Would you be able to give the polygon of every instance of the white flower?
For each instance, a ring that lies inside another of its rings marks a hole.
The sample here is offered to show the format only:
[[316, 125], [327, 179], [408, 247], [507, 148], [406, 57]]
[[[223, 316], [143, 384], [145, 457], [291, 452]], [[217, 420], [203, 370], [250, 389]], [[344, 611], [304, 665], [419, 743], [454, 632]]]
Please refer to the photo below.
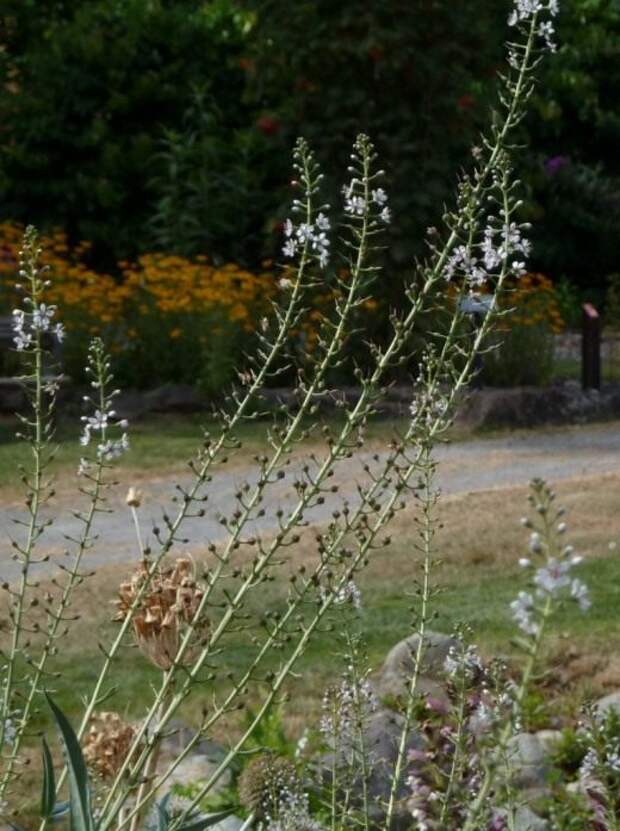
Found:
[[12, 326], [14, 334], [14, 341], [17, 351], [23, 351], [31, 345], [32, 341], [32, 337], [31, 333], [25, 331], [26, 320], [26, 316], [24, 311], [17, 309], [12, 312], [13, 318]]
[[314, 234], [311, 241], [312, 249], [317, 252], [319, 258], [319, 262], [322, 268], [326, 266], [329, 258], [329, 250], [330, 242], [325, 233], [321, 231], [318, 234]]
[[296, 236], [301, 243], [312, 240], [314, 232], [313, 226], [308, 223], [301, 223], [296, 232]]
[[455, 248], [449, 258], [444, 268], [444, 279], [450, 280], [459, 272], [465, 276], [471, 286], [478, 287], [484, 284], [488, 277], [487, 271], [478, 264], [478, 259], [473, 256], [469, 248], [463, 244]]
[[540, 591], [550, 594], [556, 594], [562, 588], [567, 587], [570, 583], [570, 579], [568, 573], [571, 567], [570, 562], [563, 562], [551, 557], [546, 566], [538, 569], [534, 577], [534, 582], [538, 587]]
[[526, 21], [537, 13], [545, 10], [552, 16], [556, 16], [559, 11], [559, 4], [558, 0], [547, 0], [546, 4], [540, 0], [515, 0], [515, 5], [509, 17], [509, 25], [514, 26], [521, 22]]
[[576, 600], [582, 612], [587, 611], [591, 606], [591, 601], [589, 597], [589, 592], [587, 586], [581, 581], [577, 579], [573, 579], [571, 583], [571, 597]]
[[286, 237], [289, 238], [292, 236], [294, 230], [294, 226], [291, 220], [287, 219], [285, 222], [284, 227], [284, 232]]
[[523, 557], [519, 559], [518, 563], [520, 567], [524, 568], [528, 568], [531, 564], [531, 560], [528, 558]]
[[598, 764], [598, 759], [595, 750], [591, 748], [588, 751], [582, 761], [578, 774], [580, 780], [586, 779], [592, 776]]
[[385, 224], [389, 224], [391, 221], [391, 213], [390, 208], [386, 206], [382, 210], [380, 214], [380, 218]]
[[533, 596], [529, 593], [521, 591], [516, 600], [512, 601], [510, 605], [513, 615], [520, 629], [525, 633], [531, 635], [536, 635], [539, 630], [539, 625], [531, 619], [535, 609]]
[[364, 214], [366, 207], [366, 203], [364, 197], [351, 195], [346, 197], [344, 211], [354, 216], [361, 216]]
[[16, 735], [16, 729], [11, 719], [7, 718], [4, 723], [4, 742], [9, 745], [12, 745], [15, 739]]
[[281, 290], [289, 290], [292, 286], [292, 282], [289, 278], [285, 278], [283, 277], [278, 281], [278, 285]]
[[129, 449], [129, 440], [127, 434], [124, 432], [119, 440], [108, 440], [104, 443], [100, 443], [97, 448], [97, 454], [100, 459], [104, 461], [111, 461], [121, 456], [126, 451]]
[[32, 320], [31, 325], [34, 330], [47, 331], [50, 329], [51, 321], [55, 313], [55, 307], [53, 306], [48, 307], [46, 304], [41, 304], [37, 307], [35, 306], [32, 313]]
[[372, 190], [371, 194], [373, 202], [378, 205], [383, 206], [387, 204], [388, 198], [387, 193], [381, 188], [375, 189], [377, 190]]
[[607, 753], [606, 760], [606, 766], [611, 769], [615, 774], [620, 773], [620, 751], [613, 751]]
[[556, 52], [557, 46], [554, 39], [555, 33], [555, 29], [553, 23], [550, 21], [545, 21], [540, 24], [538, 31], [539, 36], [544, 39], [546, 47], [552, 52]]
[[86, 458], [82, 457], [80, 460], [77, 472], [77, 476], [84, 476], [89, 472], [90, 468], [90, 463]]
[[473, 678], [478, 673], [483, 671], [483, 665], [474, 645], [469, 645], [465, 651], [457, 649], [455, 646], [450, 647], [449, 651], [444, 663], [444, 669], [449, 676], [454, 677], [461, 675], [469, 679]]
[[330, 223], [329, 218], [322, 213], [319, 213], [316, 220], [316, 224], [317, 228], [321, 231], [325, 231], [329, 230], [331, 226]]
[[63, 341], [65, 335], [65, 331], [64, 327], [62, 323], [57, 323], [54, 328], [54, 332], [59, 342]]
[[283, 255], [290, 258], [294, 257], [297, 249], [297, 241], [293, 238], [286, 241], [282, 249]]

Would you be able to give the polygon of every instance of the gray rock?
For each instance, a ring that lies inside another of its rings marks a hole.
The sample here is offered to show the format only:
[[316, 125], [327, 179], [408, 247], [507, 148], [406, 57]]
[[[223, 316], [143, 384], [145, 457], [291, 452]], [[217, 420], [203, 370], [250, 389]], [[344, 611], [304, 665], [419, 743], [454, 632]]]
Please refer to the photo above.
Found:
[[[550, 827], [547, 821], [536, 814], [526, 805], [517, 807], [514, 813], [514, 823], [510, 827], [516, 831], [549, 831]], [[506, 811], [500, 811], [500, 815], [507, 815]]]
[[130, 421], [135, 421], [147, 415], [149, 411], [149, 406], [143, 392], [132, 390], [128, 390], [121, 393], [114, 401], [114, 408], [119, 419], [127, 419]]
[[230, 816], [210, 827], [212, 831], [240, 831], [244, 824], [245, 821], [235, 816]]
[[[388, 654], [379, 675], [374, 684], [378, 696], [383, 698], [388, 697], [407, 698], [410, 682], [415, 666], [415, 658], [420, 636], [414, 634], [395, 645]], [[420, 693], [443, 700], [447, 698], [444, 685], [445, 679], [444, 664], [450, 648], [459, 646], [455, 638], [439, 633], [429, 632], [424, 637], [424, 650], [420, 669], [421, 675], [417, 686]]]
[[620, 690], [609, 694], [598, 700], [595, 706], [600, 713], [605, 714], [613, 710], [620, 716]]
[[545, 729], [536, 732], [536, 738], [542, 746], [545, 756], [548, 756], [553, 753], [562, 740], [562, 730]]
[[[371, 807], [370, 813], [373, 823], [379, 826], [385, 815], [383, 807], [389, 798], [394, 770], [404, 723], [404, 716], [387, 709], [380, 709], [370, 717], [363, 739], [370, 771], [367, 781], [367, 791]], [[396, 793], [397, 803], [390, 828], [394, 831], [408, 831], [411, 824], [411, 815], [405, 803], [411, 794], [405, 782], [412, 764], [405, 763]], [[317, 773], [320, 780], [327, 784], [331, 779], [331, 772], [334, 761], [334, 754], [326, 754], [319, 760]], [[415, 729], [411, 729], [406, 739], [405, 758], [410, 751], [421, 750], [425, 747], [425, 740]], [[337, 764], [347, 766], [351, 764], [351, 754], [350, 747], [339, 748]], [[352, 783], [352, 794], [354, 803], [360, 804], [362, 789], [362, 775]]]
[[594, 390], [583, 391], [579, 384], [569, 382], [545, 387], [487, 388], [471, 391], [459, 406], [456, 422], [473, 428], [490, 427], [529, 427], [546, 424], [580, 423], [592, 420], [617, 417], [620, 413], [620, 384], [608, 385], [600, 391]]
[[200, 411], [205, 409], [205, 400], [198, 390], [186, 384], [167, 384], [144, 394], [144, 401], [149, 411], [166, 413], [173, 412], [187, 413]]
[[[195, 745], [187, 756], [177, 766], [162, 787], [162, 793], [169, 791], [175, 784], [184, 785], [198, 783], [206, 783], [226, 756], [226, 749], [215, 742], [205, 739], [201, 739]], [[195, 731], [174, 720], [169, 727], [171, 732], [162, 740], [158, 765], [158, 772], [163, 773], [185, 748], [195, 735]], [[213, 786], [210, 794], [215, 794], [230, 784], [232, 777], [231, 769], [225, 769]]]
[[545, 787], [550, 767], [543, 744], [538, 738], [536, 734], [526, 733], [521, 733], [512, 737], [508, 744], [505, 761], [508, 781], [515, 787], [521, 789], [534, 789], [538, 791]]

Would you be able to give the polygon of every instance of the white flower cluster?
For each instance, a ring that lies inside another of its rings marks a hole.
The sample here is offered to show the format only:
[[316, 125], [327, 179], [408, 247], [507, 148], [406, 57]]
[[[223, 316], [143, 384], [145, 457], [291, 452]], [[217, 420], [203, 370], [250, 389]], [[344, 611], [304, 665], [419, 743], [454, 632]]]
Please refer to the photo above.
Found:
[[329, 688], [325, 693], [322, 704], [324, 713], [320, 720], [319, 729], [326, 739], [332, 739], [336, 736], [354, 736], [355, 728], [360, 726], [371, 713], [375, 712], [378, 706], [377, 699], [369, 683], [365, 681], [353, 685], [345, 678], [339, 687]]
[[468, 645], [466, 649], [451, 646], [444, 663], [444, 670], [450, 677], [454, 679], [463, 677], [469, 681], [473, 680], [479, 674], [484, 672], [484, 668], [481, 660], [477, 652], [475, 645]]
[[[545, 557], [544, 563], [533, 572], [534, 593], [521, 591], [516, 599], [510, 605], [513, 616], [519, 627], [526, 634], [534, 636], [540, 631], [540, 623], [536, 620], [540, 601], [545, 601], [550, 597], [555, 598], [568, 597], [576, 602], [582, 612], [586, 612], [591, 606], [588, 588], [581, 580], [571, 576], [571, 570], [583, 560], [581, 556], [575, 554], [572, 546], [567, 545], [562, 549], [561, 557], [549, 556], [547, 545], [539, 532], [533, 531], [530, 536], [528, 547], [531, 554]], [[521, 567], [527, 569], [533, 567], [530, 557], [523, 557], [518, 560]], [[561, 521], [556, 528], [557, 534], [563, 534], [567, 525]]]
[[[102, 411], [97, 409], [92, 416], [82, 416], [83, 430], [80, 440], [81, 446], [88, 446], [92, 439], [92, 433], [101, 433], [111, 427], [120, 428], [123, 432], [119, 439], [111, 439], [107, 438], [99, 442], [96, 452], [99, 459], [107, 462], [112, 461], [120, 456], [129, 449], [129, 441], [127, 433], [128, 422], [125, 418], [114, 422], [115, 410]], [[78, 475], [83, 475], [88, 471], [89, 461], [83, 458], [78, 469]]]
[[[541, 0], [515, 0], [515, 4], [508, 21], [510, 26], [516, 26], [526, 22], [536, 14], [547, 12], [551, 17], [555, 17], [559, 12], [559, 4], [558, 0], [546, 0], [546, 3]], [[538, 27], [538, 34], [545, 42], [546, 47], [552, 51], [555, 51], [556, 47], [554, 40], [555, 32], [553, 22], [549, 20], [545, 20], [540, 23]]]
[[411, 796], [407, 802], [407, 807], [412, 817], [416, 822], [416, 827], [417, 831], [432, 831], [437, 827], [429, 812], [429, 804], [440, 798], [440, 794], [432, 790], [428, 784], [418, 776], [412, 774], [406, 779], [406, 784], [411, 791]]
[[320, 823], [313, 819], [310, 814], [309, 799], [307, 794], [295, 788], [290, 789], [285, 787], [278, 796], [278, 802], [272, 815], [267, 815], [264, 822], [260, 823], [258, 827], [261, 831], [323, 831]]
[[287, 219], [284, 226], [286, 241], [282, 249], [284, 256], [291, 258], [295, 256], [298, 250], [308, 243], [311, 250], [317, 258], [321, 267], [325, 268], [329, 261], [329, 253], [330, 241], [327, 234], [331, 227], [329, 219], [322, 211], [318, 215], [314, 224], [302, 222], [296, 227], [291, 220]]
[[14, 334], [14, 343], [18, 351], [23, 351], [32, 346], [37, 333], [50, 333], [56, 336], [59, 342], [64, 339], [64, 326], [60, 323], [53, 323], [53, 319], [57, 309], [54, 305], [50, 306], [42, 303], [34, 306], [31, 312], [26, 312], [20, 309], [15, 309], [12, 314], [13, 320], [12, 327]]
[[[348, 185], [343, 186], [342, 191], [344, 198], [344, 209], [347, 214], [354, 217], [362, 217], [366, 212], [368, 207], [366, 198], [358, 193], [356, 193], [356, 188], [360, 183], [359, 179], [353, 178]], [[387, 194], [383, 188], [372, 189], [370, 196], [370, 206], [377, 208], [379, 218], [384, 224], [389, 224], [391, 220], [391, 211], [387, 204], [388, 200]]]
[[[504, 268], [511, 258], [519, 255], [528, 256], [531, 250], [531, 244], [522, 234], [522, 227], [515, 223], [505, 224], [498, 228], [490, 221], [483, 233], [483, 240], [477, 248], [461, 244], [453, 249], [446, 263], [443, 273], [445, 279], [449, 281], [456, 276], [463, 276], [471, 288], [478, 288], [484, 285], [498, 268]], [[516, 276], [522, 276], [525, 270], [525, 262], [515, 259], [510, 264], [510, 271]]]
[[449, 403], [448, 399], [438, 391], [433, 391], [424, 389], [418, 393], [414, 393], [414, 397], [410, 406], [410, 411], [412, 418], [422, 420], [429, 427], [436, 419], [444, 417], [448, 411]]
[[16, 735], [16, 729], [11, 719], [7, 718], [4, 723], [4, 742], [8, 745], [12, 745], [15, 739]]
[[596, 777], [602, 768], [615, 775], [620, 774], [620, 742], [618, 742], [615, 748], [606, 748], [602, 758], [599, 761], [599, 756], [594, 748], [590, 748], [583, 759], [578, 772], [579, 780], [584, 781]]
[[[361, 609], [361, 592], [353, 580], [349, 580], [335, 592], [333, 602], [337, 605], [351, 604], [357, 610]], [[321, 589], [321, 599], [324, 601], [330, 594], [329, 590]]]

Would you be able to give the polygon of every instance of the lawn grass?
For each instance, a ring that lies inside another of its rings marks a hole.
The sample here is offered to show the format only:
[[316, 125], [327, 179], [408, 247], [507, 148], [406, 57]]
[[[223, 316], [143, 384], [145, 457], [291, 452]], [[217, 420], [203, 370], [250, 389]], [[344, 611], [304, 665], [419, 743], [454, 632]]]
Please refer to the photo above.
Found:
[[[583, 696], [595, 697], [620, 686], [620, 631], [617, 623], [620, 606], [620, 554], [608, 544], [620, 537], [620, 515], [617, 511], [620, 476], [605, 476], [561, 482], [557, 488], [559, 502], [568, 508], [569, 540], [586, 559], [577, 572], [590, 586], [594, 606], [585, 616], [568, 606], [556, 617], [546, 644], [546, 665], [553, 671], [539, 682], [544, 707], [536, 714], [537, 726], [572, 721]], [[434, 630], [451, 632], [456, 624], [465, 621], [484, 656], [503, 655], [518, 666], [518, 654], [510, 640], [516, 632], [507, 607], [527, 578], [516, 562], [525, 550], [528, 534], [518, 520], [527, 510], [527, 488], [513, 488], [446, 497], [439, 505], [443, 526], [437, 534], [437, 552], [441, 559], [433, 579], [439, 591], [434, 600]], [[411, 606], [420, 564], [416, 548], [415, 510], [407, 509], [394, 518], [391, 547], [377, 553], [359, 579], [364, 602], [360, 617], [371, 667], [378, 669], [390, 647], [411, 632]], [[119, 582], [127, 577], [128, 568], [110, 565], [99, 569], [76, 593], [71, 612], [80, 616], [63, 641], [54, 665], [61, 678], [47, 680], [56, 700], [74, 722], [80, 718], [81, 702], [94, 682], [103, 659], [98, 643], [108, 643], [117, 630], [110, 613]], [[341, 663], [335, 631], [321, 631], [296, 666], [297, 675], [288, 682], [289, 701], [285, 709], [285, 724], [290, 736], [297, 737], [318, 718], [323, 690], [338, 679]], [[129, 718], [140, 718], [160, 675], [128, 641], [111, 671], [104, 709], [115, 710]], [[217, 682], [197, 689], [181, 710], [183, 720], [197, 725], [201, 712], [210, 707], [212, 692], [221, 692], [226, 684], [225, 671], [240, 672], [254, 651], [247, 631], [229, 636]], [[286, 579], [262, 585], [250, 602], [247, 610], [255, 620], [266, 610], [282, 607], [287, 589]], [[316, 557], [312, 531], [307, 530], [283, 567], [285, 572], [304, 563], [310, 565]], [[32, 766], [21, 784], [31, 794], [39, 774], [39, 751], [36, 739], [27, 750]], [[239, 716], [231, 716], [221, 723], [213, 737], [226, 743], [238, 728]], [[23, 818], [29, 815], [32, 797], [24, 795]], [[36, 727], [50, 731], [43, 709]], [[258, 688], [246, 700], [250, 706], [260, 700]]]
[[[511, 652], [509, 641], [515, 631], [507, 606], [527, 579], [516, 562], [524, 552], [527, 535], [518, 520], [526, 511], [527, 488], [512, 488], [444, 498], [440, 508], [443, 525], [436, 541], [441, 562], [434, 577], [439, 592], [433, 603], [437, 617], [433, 627], [448, 633], [458, 623], [467, 623], [484, 653]], [[609, 541], [620, 536], [620, 519], [616, 519], [620, 477], [608, 475], [591, 479], [565, 481], [558, 486], [559, 499], [569, 508], [570, 540], [586, 559], [577, 571], [591, 587], [593, 606], [588, 615], [580, 615], [572, 605], [559, 614], [550, 643], [551, 652], [567, 638], [580, 655], [597, 651], [605, 658], [619, 648], [618, 613], [620, 606], [620, 555], [609, 549]], [[372, 666], [377, 667], [391, 646], [410, 632], [414, 582], [419, 575], [419, 556], [415, 553], [416, 533], [413, 510], [405, 510], [394, 521], [392, 546], [376, 554], [359, 580], [365, 602], [361, 618]], [[80, 699], [95, 679], [101, 660], [98, 642], [106, 643], [116, 631], [111, 619], [111, 604], [119, 582], [129, 574], [126, 566], [104, 566], [79, 589], [71, 611], [81, 616], [67, 637], [57, 663], [69, 685], [57, 685], [59, 702], [72, 714], [78, 711]], [[302, 712], [316, 711], [323, 690], [337, 671], [338, 657], [333, 654], [334, 635], [330, 632], [319, 633], [299, 664]], [[128, 646], [111, 677], [120, 689], [107, 706], [125, 709], [135, 717], [141, 710], [158, 675], [138, 652]], [[248, 605], [248, 611], [256, 620], [264, 610], [282, 607], [287, 589], [287, 579], [262, 585]], [[247, 632], [231, 636], [225, 666], [234, 672], [241, 670], [252, 652]], [[303, 563], [309, 565], [316, 559], [312, 532], [307, 531], [283, 568], [285, 572]], [[585, 679], [598, 693], [614, 682], [620, 687], [620, 665], [618, 678], [608, 678], [607, 666], [599, 674]], [[198, 701], [188, 704], [187, 714], [190, 720], [199, 713], [201, 695]], [[300, 699], [298, 695], [290, 717], [294, 718]]]
[[[123, 458], [123, 463], [119, 472], [120, 479], [134, 484], [154, 476], [174, 475], [187, 471], [187, 462], [194, 457], [206, 430], [215, 436], [219, 433], [219, 423], [200, 414], [186, 415], [152, 415], [130, 425], [130, 450]], [[55, 437], [57, 452], [49, 470], [58, 480], [57, 492], [74, 489], [77, 481], [75, 473], [85, 449], [79, 445], [80, 426], [78, 421], [64, 419], [58, 425]], [[28, 465], [31, 455], [30, 448], [24, 442], [15, 440], [15, 434], [19, 427], [18, 420], [4, 416], [0, 421], [0, 499], [9, 500], [14, 493], [18, 479], [17, 472], [20, 465]], [[230, 465], [246, 465], [256, 453], [265, 452], [269, 447], [267, 432], [271, 422], [264, 420], [242, 423], [234, 433], [243, 443], [243, 450], [230, 452]], [[405, 420], [387, 419], [372, 420], [366, 432], [367, 445], [370, 450], [381, 441], [381, 447], [385, 446], [385, 436], [405, 426]], [[309, 438], [296, 446], [295, 453], [305, 453], [324, 443], [316, 430]], [[343, 424], [343, 419], [333, 416], [326, 421], [334, 430]], [[303, 426], [310, 428], [312, 422], [306, 421]]]

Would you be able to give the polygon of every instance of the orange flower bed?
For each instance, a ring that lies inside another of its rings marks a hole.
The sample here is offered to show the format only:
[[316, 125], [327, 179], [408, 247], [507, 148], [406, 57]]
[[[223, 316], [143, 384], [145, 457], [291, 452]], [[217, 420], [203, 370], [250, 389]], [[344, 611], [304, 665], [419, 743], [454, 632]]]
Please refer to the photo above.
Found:
[[[49, 268], [53, 278], [48, 297], [49, 302], [56, 304], [68, 330], [87, 328], [91, 333], [99, 332], [110, 324], [128, 323], [141, 316], [154, 315], [173, 320], [167, 334], [174, 339], [181, 335], [177, 317], [217, 311], [230, 321], [239, 324], [247, 331], [253, 331], [259, 314], [276, 292], [276, 278], [270, 270], [255, 274], [233, 264], [214, 267], [205, 255], [191, 259], [175, 255], [161, 254], [144, 254], [135, 263], [119, 262], [119, 277], [94, 271], [86, 264], [91, 245], [85, 241], [71, 247], [63, 230], [41, 237], [42, 261]], [[11, 309], [19, 299], [14, 287], [23, 227], [9, 222], [0, 224], [0, 301], [5, 308]], [[130, 326], [125, 332], [130, 338], [135, 330]]]

